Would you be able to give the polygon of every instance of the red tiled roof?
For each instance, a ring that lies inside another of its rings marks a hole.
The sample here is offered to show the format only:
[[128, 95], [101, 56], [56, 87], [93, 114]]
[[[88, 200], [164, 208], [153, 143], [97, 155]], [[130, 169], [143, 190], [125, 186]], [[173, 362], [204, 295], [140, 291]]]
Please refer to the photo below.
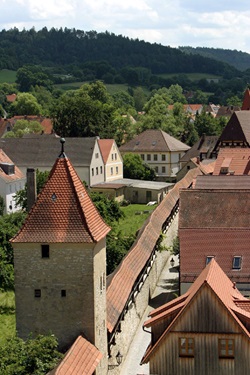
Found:
[[99, 351], [97, 348], [84, 338], [80, 335], [68, 351], [63, 359], [57, 367], [47, 375], [92, 375], [94, 372], [103, 355]]
[[180, 229], [185, 228], [246, 228], [250, 227], [250, 190], [243, 190], [203, 189], [183, 189], [180, 193], [180, 203], [179, 226]]
[[179, 197], [179, 189], [191, 186], [193, 179], [202, 172], [197, 168], [196, 168], [189, 171], [184, 178], [177, 183], [169, 192], [163, 200], [152, 213], [149, 220], [145, 224], [132, 247], [121, 263], [117, 268], [114, 273], [109, 276], [107, 282], [107, 327], [109, 332], [112, 332], [124, 308], [138, 276], [142, 271], [151, 255], [155, 245], [158, 239], [164, 223], [178, 201]]
[[53, 131], [53, 127], [52, 120], [49, 118], [44, 118], [41, 123], [42, 129], [43, 127], [44, 134], [51, 134]]
[[[213, 175], [218, 175], [222, 174], [220, 169], [223, 167], [228, 167], [228, 174], [241, 175], [250, 175], [250, 148], [243, 148], [237, 147], [239, 148], [220, 148], [217, 159], [215, 165]], [[250, 123], [249, 126], [250, 128]]]
[[[1, 167], [0, 168], [0, 177], [7, 182], [11, 182], [16, 180], [23, 179], [25, 178], [24, 174], [21, 171], [17, 166], [15, 166], [14, 173], [9, 175], [5, 173]], [[3, 163], [14, 164], [10, 158], [6, 155], [2, 149], [0, 149], [0, 163]]]
[[244, 97], [242, 107], [241, 109], [244, 110], [250, 110], [250, 89], [248, 88], [247, 88], [244, 94]]
[[[250, 333], [237, 316], [244, 316], [248, 321], [250, 318], [250, 311], [249, 313], [250, 300], [241, 295], [239, 291], [222, 270], [214, 259], [213, 259], [201, 273], [194, 283], [192, 284], [187, 293], [177, 299], [177, 302], [175, 308], [177, 312], [170, 323], [166, 323], [166, 329], [160, 337], [154, 344], [149, 346], [142, 360], [142, 363], [147, 363], [152, 355], [163, 339], [174, 327], [176, 323], [181, 316], [188, 307], [198, 292], [202, 293], [202, 288], [210, 288], [221, 302], [238, 325], [241, 331], [250, 339]], [[165, 318], [169, 314], [169, 310], [173, 309], [173, 301], [172, 301], [164, 305], [158, 312], [151, 314], [153, 317], [144, 323], [144, 327], [149, 327], [154, 324], [156, 320], [161, 320]], [[243, 303], [245, 308], [241, 308]], [[159, 315], [158, 319], [157, 318], [158, 313]]]
[[224, 189], [228, 189], [239, 190], [239, 189], [246, 190], [250, 189], [250, 176], [248, 175], [237, 176], [233, 175], [215, 175], [205, 175], [203, 176], [197, 176], [195, 184], [195, 189], [220, 189], [220, 190]]
[[[218, 264], [229, 277], [239, 282], [250, 282], [250, 254], [249, 250], [250, 236], [250, 227], [245, 228], [199, 228], [189, 229], [184, 228], [179, 230], [180, 247], [180, 268], [181, 282], [193, 282], [205, 266], [207, 256], [214, 256]], [[234, 256], [242, 256], [242, 262], [241, 269], [237, 270], [232, 269]]]
[[6, 100], [11, 103], [15, 101], [17, 96], [14, 92], [13, 94], [6, 95]]
[[98, 142], [102, 156], [104, 164], [106, 164], [110, 153], [113, 145], [114, 144], [114, 140], [112, 139], [98, 139]]
[[73, 243], [86, 243], [97, 242], [101, 239], [106, 236], [110, 229], [104, 222], [99, 214], [71, 163], [67, 157], [59, 157], [56, 161], [51, 171], [48, 179], [42, 191], [39, 195], [35, 204], [31, 210], [23, 226], [19, 232], [12, 240], [14, 242], [37, 242], [56, 243], [60, 242]]

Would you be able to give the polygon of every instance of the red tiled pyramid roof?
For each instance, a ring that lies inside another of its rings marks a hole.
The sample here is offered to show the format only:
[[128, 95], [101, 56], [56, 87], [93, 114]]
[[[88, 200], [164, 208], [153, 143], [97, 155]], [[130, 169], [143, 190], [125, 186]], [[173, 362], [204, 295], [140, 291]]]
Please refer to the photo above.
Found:
[[144, 323], [144, 327], [150, 327], [160, 320], [162, 320], [168, 316], [175, 310], [175, 314], [163, 333], [153, 346], [150, 344], [142, 360], [142, 363], [147, 363], [150, 357], [163, 339], [171, 330], [189, 304], [191, 304], [193, 299], [199, 291], [202, 292], [202, 287], [209, 287], [214, 293], [237, 323], [244, 334], [250, 339], [250, 333], [240, 320], [238, 316], [244, 316], [248, 321], [250, 318], [250, 300], [244, 297], [235, 286], [235, 285], [226, 275], [214, 259], [203, 269], [203, 270], [199, 276], [189, 289], [188, 292], [174, 300], [164, 305], [150, 313], [151, 318]]
[[92, 375], [94, 372], [103, 355], [97, 348], [84, 338], [80, 335], [68, 351], [63, 359], [57, 367], [47, 375]]
[[85, 188], [68, 158], [66, 157], [59, 157], [56, 161], [51, 171], [48, 179], [42, 191], [39, 195], [35, 204], [32, 208], [23, 226], [17, 235], [12, 240], [12, 242], [37, 242], [56, 243], [60, 242], [73, 243], [79, 243], [83, 242], [88, 243], [97, 242], [101, 239], [106, 236], [110, 229], [104, 222], [90, 198]]

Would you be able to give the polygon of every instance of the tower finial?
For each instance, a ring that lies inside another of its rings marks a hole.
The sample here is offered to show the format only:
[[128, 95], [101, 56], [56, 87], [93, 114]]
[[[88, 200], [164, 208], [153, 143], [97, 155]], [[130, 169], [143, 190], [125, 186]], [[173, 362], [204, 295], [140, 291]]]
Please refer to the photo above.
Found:
[[65, 158], [66, 156], [64, 150], [64, 148], [65, 138], [60, 138], [61, 148], [61, 152], [59, 156], [59, 158]]

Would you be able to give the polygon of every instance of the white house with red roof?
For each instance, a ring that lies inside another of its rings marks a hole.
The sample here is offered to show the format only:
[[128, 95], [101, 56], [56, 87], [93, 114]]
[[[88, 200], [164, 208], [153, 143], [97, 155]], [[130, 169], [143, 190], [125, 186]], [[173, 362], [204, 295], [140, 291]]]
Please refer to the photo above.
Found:
[[250, 366], [250, 300], [242, 295], [231, 280], [225, 274], [213, 258], [201, 273], [187, 293], [150, 312], [150, 318], [144, 324], [145, 331], [151, 328], [151, 342], [142, 360], [142, 364], [149, 362], [150, 366], [150, 374], [167, 375], [197, 375], [204, 374], [208, 375], [223, 374], [231, 375], [240, 374], [248, 374]]
[[0, 151], [0, 196], [2, 196], [4, 201], [4, 213], [12, 213], [20, 209], [20, 207], [16, 206], [15, 201], [15, 196], [18, 191], [23, 189], [25, 185], [26, 180], [25, 176], [20, 170], [4, 152], [1, 148]]
[[109, 182], [118, 179], [122, 179], [123, 177], [123, 161], [119, 150], [114, 139], [98, 139], [98, 142], [103, 161], [104, 165], [104, 180], [105, 182]]

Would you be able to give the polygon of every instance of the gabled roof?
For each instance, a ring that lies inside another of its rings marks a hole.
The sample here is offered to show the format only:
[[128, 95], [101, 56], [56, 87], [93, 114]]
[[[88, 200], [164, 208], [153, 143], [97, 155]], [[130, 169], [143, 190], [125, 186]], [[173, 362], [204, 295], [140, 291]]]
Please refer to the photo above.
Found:
[[188, 188], [192, 183], [194, 178], [201, 173], [199, 169], [196, 168], [189, 171], [184, 178], [177, 183], [169, 192], [152, 213], [150, 217], [146, 222], [140, 232], [135, 242], [130, 250], [116, 269], [113, 274], [109, 275], [107, 281], [107, 327], [109, 332], [111, 333], [115, 327], [124, 308], [135, 283], [138, 277], [149, 260], [166, 219], [171, 213], [179, 199], [179, 189], [184, 187]]
[[[52, 135], [47, 135], [31, 135], [26, 138], [8, 138], [0, 139], [0, 146], [4, 151], [13, 161], [16, 164], [20, 167], [30, 167], [33, 165], [37, 168], [52, 167], [58, 154], [58, 143], [59, 137]], [[65, 138], [67, 146], [67, 154], [72, 163], [75, 167], [82, 166], [90, 166], [96, 141], [96, 137], [89, 138]]]
[[25, 242], [60, 243], [88, 243], [97, 242], [106, 236], [110, 229], [104, 222], [90, 198], [84, 186], [68, 158], [64, 156], [57, 159], [51, 171], [47, 182], [38, 197], [36, 202], [33, 206], [23, 226], [16, 236], [12, 240], [12, 242], [19, 243]]
[[111, 151], [112, 147], [114, 143], [114, 140], [112, 139], [98, 139], [98, 142], [99, 146], [102, 156], [104, 164], [106, 164]]
[[242, 107], [241, 109], [244, 110], [250, 110], [250, 89], [248, 88], [247, 88], [244, 94], [243, 102]]
[[16, 165], [14, 168], [14, 173], [12, 174], [7, 174], [1, 167], [1, 163], [8, 164], [14, 164], [10, 158], [6, 155], [2, 149], [0, 149], [0, 178], [1, 178], [6, 182], [11, 182], [16, 181], [22, 179], [26, 178], [25, 177], [24, 175]]
[[92, 375], [94, 372], [103, 355], [99, 350], [82, 336], [78, 336], [78, 337], [65, 355], [63, 359], [60, 363], [54, 370], [50, 371], [48, 375]]
[[[250, 148], [242, 148], [239, 147], [235, 148], [220, 148], [216, 161], [214, 170], [213, 175], [227, 174], [242, 175], [250, 175]], [[223, 172], [222, 167], [227, 167], [229, 172]], [[250, 122], [249, 125], [250, 128]]]
[[120, 152], [158, 152], [181, 151], [187, 151], [190, 147], [171, 136], [165, 132], [161, 130], [151, 129], [153, 130], [147, 130], [137, 136], [130, 141], [119, 147]]
[[215, 150], [217, 144], [218, 138], [218, 136], [208, 136], [204, 134], [183, 156], [180, 160], [182, 162], [187, 162], [192, 158], [200, 156], [200, 153], [206, 153], [208, 159]]
[[228, 142], [232, 141], [239, 142], [247, 142], [249, 147], [250, 145], [250, 111], [237, 111], [232, 114], [232, 115], [219, 138], [219, 142]]
[[222, 117], [220, 116], [229, 117], [236, 111], [240, 111], [242, 109], [238, 106], [221, 106], [218, 110], [216, 116], [217, 117]]
[[202, 293], [202, 288], [209, 288], [214, 293], [237, 324], [242, 332], [250, 339], [250, 333], [240, 320], [238, 316], [243, 316], [248, 320], [250, 320], [250, 314], [249, 310], [250, 304], [250, 300], [244, 297], [238, 290], [235, 285], [226, 275], [214, 259], [213, 259], [201, 273], [194, 283], [192, 284], [187, 293], [175, 300], [168, 303], [151, 313], [151, 318], [144, 323], [144, 327], [150, 327], [161, 320], [167, 317], [175, 309], [176, 313], [174, 317], [168, 325], [167, 324], [165, 330], [158, 340], [154, 344], [149, 346], [142, 360], [142, 364], [148, 362], [151, 356], [164, 338], [174, 327], [176, 323], [187, 309], [198, 292]]

